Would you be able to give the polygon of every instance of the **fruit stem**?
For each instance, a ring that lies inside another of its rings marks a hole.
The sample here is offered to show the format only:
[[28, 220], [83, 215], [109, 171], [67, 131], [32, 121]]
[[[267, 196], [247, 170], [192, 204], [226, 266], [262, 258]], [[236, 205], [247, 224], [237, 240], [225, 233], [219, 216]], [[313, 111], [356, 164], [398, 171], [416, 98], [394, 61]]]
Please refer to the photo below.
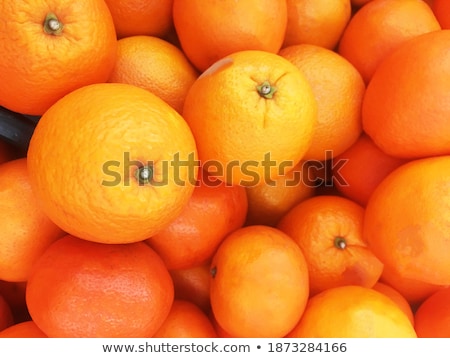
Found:
[[334, 242], [335, 247], [342, 250], [346, 249], [347, 245], [346, 241], [343, 237], [337, 236], [339, 237], [335, 237]]
[[210, 273], [212, 278], [216, 278], [215, 277], [217, 273], [217, 268], [215, 265], [212, 269], [211, 267]]
[[264, 82], [257, 86], [256, 87], [257, 90], [259, 95], [264, 98], [269, 99], [273, 98], [273, 96], [277, 90], [277, 89], [275, 86], [271, 85], [269, 81], [264, 81]]
[[61, 35], [63, 30], [64, 26], [60, 21], [57, 16], [53, 13], [48, 13], [45, 18], [43, 25], [43, 28], [46, 33], [52, 35]]
[[143, 185], [148, 184], [150, 183], [153, 177], [153, 168], [149, 166], [144, 166], [138, 168], [135, 173], [136, 178], [139, 184], [139, 185]]

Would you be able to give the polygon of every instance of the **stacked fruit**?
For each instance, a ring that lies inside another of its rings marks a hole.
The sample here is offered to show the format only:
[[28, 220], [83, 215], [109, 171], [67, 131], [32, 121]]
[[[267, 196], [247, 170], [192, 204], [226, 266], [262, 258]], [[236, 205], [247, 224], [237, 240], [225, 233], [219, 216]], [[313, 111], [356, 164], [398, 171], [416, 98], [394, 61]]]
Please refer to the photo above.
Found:
[[0, 142], [0, 197], [2, 233], [0, 237], [0, 337], [450, 337], [450, 213], [450, 54], [450, 2], [446, 0], [254, 0], [232, 1], [200, 0], [128, 1], [108, 0], [2, 2], [0, 10], [5, 21], [0, 22], [0, 104], [5, 112], [39, 119], [23, 154], [6, 141]]

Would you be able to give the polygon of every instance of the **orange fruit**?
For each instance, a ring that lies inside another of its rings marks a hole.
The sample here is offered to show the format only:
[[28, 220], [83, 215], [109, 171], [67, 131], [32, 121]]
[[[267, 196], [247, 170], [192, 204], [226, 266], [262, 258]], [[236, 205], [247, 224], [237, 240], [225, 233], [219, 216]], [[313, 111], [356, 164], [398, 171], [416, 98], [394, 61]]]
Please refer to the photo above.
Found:
[[[365, 82], [369, 82], [380, 63], [391, 53], [403, 43], [421, 34], [439, 30], [440, 26], [429, 6], [423, 0], [402, 0], [398, 1], [384, 0], [372, 0], [358, 10], [352, 17], [343, 33], [338, 46], [338, 53], [350, 61], [361, 74]], [[396, 72], [397, 68], [391, 71]]]
[[159, 97], [180, 113], [182, 112], [185, 97], [188, 90], [198, 76], [197, 72], [187, 59], [181, 50], [165, 40], [156, 37], [148, 36], [131, 36], [119, 40], [118, 45], [117, 60], [110, 76], [108, 82], [127, 83], [146, 89]]
[[302, 44], [284, 48], [278, 54], [287, 59], [295, 65], [303, 72], [311, 86], [318, 105], [317, 125], [313, 137], [312, 142], [303, 159], [326, 160], [340, 154], [351, 146], [358, 138], [362, 132], [361, 113], [361, 107], [365, 89], [365, 85], [359, 73], [352, 64], [334, 51], [316, 45]]
[[8, 303], [2, 295], [0, 295], [0, 331], [1, 331], [14, 324], [14, 318], [10, 307]]
[[283, 46], [284, 47], [301, 44], [310, 44], [329, 49], [334, 49], [338, 42], [347, 24], [351, 17], [351, 0], [287, 0], [288, 18]]
[[277, 54], [261, 51], [242, 51], [228, 56], [217, 62], [200, 76], [189, 90], [185, 100], [183, 116], [189, 125], [197, 142], [199, 157], [204, 169], [212, 175], [230, 184], [253, 186], [265, 181], [272, 180], [297, 164], [301, 159], [310, 145], [317, 118], [317, 104], [310, 85], [300, 70], [290, 62]]
[[450, 29], [450, 3], [446, 0], [433, 0], [431, 7], [438, 21], [443, 29]]
[[153, 338], [216, 338], [217, 334], [212, 323], [206, 314], [195, 304], [189, 301], [175, 299], [168, 315], [166, 319], [155, 334], [154, 333]]
[[196, 68], [202, 72], [218, 60], [235, 52], [246, 50], [257, 50], [277, 53], [283, 44], [287, 21], [287, 9], [286, 0], [254, 0], [228, 1], [212, 0], [208, 1], [198, 0], [173, 0], [173, 22], [181, 47], [186, 55]]
[[169, 270], [174, 286], [174, 294], [175, 299], [186, 300], [192, 302], [202, 309], [206, 313], [210, 312], [210, 262], [197, 266], [184, 269]]
[[0, 47], [0, 71], [2, 78], [0, 85], [0, 105], [16, 112], [34, 115], [41, 115], [54, 103], [68, 93], [82, 86], [106, 81], [113, 67], [116, 56], [117, 43], [114, 25], [110, 11], [103, 0], [82, 0], [75, 2], [68, 0], [55, 0], [49, 1], [40, 0], [31, 2], [23, 2], [1, 3], [0, 12], [5, 20], [0, 23], [0, 35], [2, 39]]
[[308, 284], [308, 273], [305, 259], [300, 249], [291, 238], [279, 230], [267, 226], [255, 225], [238, 229], [226, 237], [219, 247], [211, 262], [211, 271], [210, 296], [212, 311], [217, 323], [230, 335], [236, 337], [269, 337], [273, 338], [282, 337], [292, 329], [300, 318], [305, 307], [309, 293]]
[[450, 338], [450, 286], [439, 290], [426, 299], [418, 308], [415, 314], [415, 329], [419, 338]]
[[111, 13], [114, 23], [118, 39], [126, 37], [141, 35], [145, 35], [161, 37], [165, 36], [173, 26], [172, 17], [172, 10], [173, 0], [153, 0], [149, 1], [137, 0], [105, 0]]
[[211, 258], [222, 240], [229, 233], [243, 226], [247, 212], [247, 199], [245, 188], [240, 186], [228, 186], [224, 183], [216, 181], [213, 185], [204, 179], [205, 175], [200, 175], [198, 183], [190, 199], [180, 215], [166, 227], [146, 241], [162, 258], [168, 269], [177, 269], [193, 267], [203, 264]]
[[297, 325], [289, 334], [288, 338], [417, 338], [413, 327], [406, 314], [388, 297], [381, 293], [370, 288], [358, 286], [341, 286], [324, 291], [309, 299], [307, 306]]
[[246, 225], [260, 225], [275, 226], [281, 217], [293, 207], [300, 202], [314, 195], [315, 191], [314, 179], [310, 177], [309, 167], [307, 162], [301, 161], [291, 170], [285, 174], [280, 176], [271, 182], [264, 182], [257, 185], [246, 188], [248, 203], [248, 211], [246, 221]]
[[24, 321], [10, 326], [4, 330], [0, 331], [0, 338], [48, 338], [39, 328], [33, 321], [27, 320], [29, 321]]
[[378, 281], [383, 269], [383, 265], [368, 247], [363, 235], [363, 228], [364, 208], [348, 199], [337, 196], [322, 195], [307, 199], [295, 206], [279, 221], [277, 228], [289, 235], [301, 248], [308, 266], [310, 290], [310, 294], [313, 295], [329, 288], [347, 285], [359, 285], [370, 288]]
[[2, 213], [0, 217], [0, 224], [2, 231], [0, 238], [0, 280], [20, 282], [27, 280], [34, 263], [51, 243], [64, 235], [64, 231], [49, 219], [42, 209], [31, 187], [26, 158], [20, 158], [0, 164], [0, 209]]
[[168, 315], [174, 298], [173, 284], [169, 273], [160, 257], [147, 245], [141, 242], [135, 243], [110, 245], [91, 242], [68, 235], [51, 245], [38, 260], [27, 283], [26, 300], [32, 319], [43, 332], [50, 337], [64, 337], [68, 338], [83, 337], [118, 337], [122, 338], [141, 337], [150, 337], [157, 331]]
[[181, 116], [160, 98], [145, 90], [129, 84], [102, 83], [83, 87], [69, 94], [52, 106], [41, 118], [32, 136], [28, 152], [28, 164], [31, 183], [45, 213], [66, 232], [87, 240], [105, 243], [126, 243], [144, 240], [160, 231], [180, 214], [193, 192], [197, 173], [196, 160], [196, 144], [189, 128]]
[[405, 159], [393, 157], [384, 152], [363, 132], [358, 140], [348, 149], [333, 159], [337, 163], [343, 164], [335, 167], [335, 171], [333, 172], [334, 178], [339, 179], [334, 181], [335, 186], [342, 195], [364, 206], [366, 205], [372, 193], [378, 185], [388, 174], [401, 165], [407, 162]]
[[391, 286], [380, 281], [379, 280], [372, 288], [377, 291], [384, 294], [388, 297], [392, 299], [407, 316], [411, 323], [414, 325], [414, 314], [412, 310], [411, 306], [407, 299], [398, 291]]
[[445, 95], [449, 87], [450, 54], [448, 52], [448, 43], [450, 39], [450, 30], [439, 30], [433, 32], [417, 36], [401, 46], [380, 64], [367, 88], [362, 107], [362, 118], [364, 131], [370, 136], [377, 146], [390, 155], [410, 159], [437, 155], [450, 154], [450, 128], [446, 119], [450, 114], [450, 106]]
[[372, 250], [385, 265], [402, 277], [435, 285], [450, 285], [450, 264], [447, 253], [450, 248], [450, 238], [448, 230], [450, 223], [450, 218], [445, 209], [450, 206], [450, 155], [414, 160], [402, 165], [388, 175], [377, 187], [370, 198], [366, 208], [364, 222], [364, 236]]

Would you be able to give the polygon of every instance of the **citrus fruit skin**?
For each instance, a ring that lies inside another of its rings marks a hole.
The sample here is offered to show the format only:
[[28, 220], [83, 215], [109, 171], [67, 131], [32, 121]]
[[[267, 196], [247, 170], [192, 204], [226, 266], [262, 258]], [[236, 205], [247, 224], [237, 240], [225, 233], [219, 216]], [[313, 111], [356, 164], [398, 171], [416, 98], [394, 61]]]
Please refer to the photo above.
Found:
[[337, 50], [341, 55], [354, 65], [360, 73], [366, 84], [368, 84], [378, 66], [388, 55], [405, 42], [419, 35], [441, 29], [440, 25], [430, 8], [423, 0], [404, 0], [400, 1], [382, 0], [373, 0], [354, 13], [340, 39]]
[[301, 250], [290, 237], [279, 230], [274, 228], [260, 225], [255, 225], [238, 229], [226, 237], [218, 249], [211, 262], [211, 272], [210, 295], [212, 312], [219, 326], [230, 335], [236, 337], [282, 337], [292, 329], [302, 314], [309, 296], [308, 274], [306, 262]]
[[370, 288], [349, 285], [329, 289], [310, 298], [304, 313], [297, 325], [286, 337], [290, 338], [416, 338], [417, 336], [407, 315], [388, 297], [381, 293]]
[[282, 47], [303, 44], [309, 44], [318, 46], [328, 49], [334, 49], [338, 43], [343, 31], [351, 17], [351, 5], [350, 0], [287, 0], [288, 12], [288, 19], [284, 41]]
[[27, 284], [26, 299], [31, 318], [42, 331], [50, 337], [116, 338], [150, 337], [157, 331], [167, 317], [174, 299], [173, 283], [170, 275], [160, 257], [147, 245], [141, 242], [129, 244], [109, 245], [91, 242], [67, 235], [50, 246], [37, 262]]
[[170, 311], [166, 319], [158, 330], [153, 336], [155, 338], [217, 338], [217, 334], [213, 325], [206, 313], [193, 303], [185, 300], [175, 299], [173, 303]]
[[258, 50], [277, 54], [282, 45], [285, 34], [287, 22], [287, 5], [285, 0], [258, 0], [230, 1], [211, 0], [207, 2], [200, 0], [173, 0], [173, 22], [182, 50], [197, 69], [202, 72], [218, 60], [235, 52], [246, 50]]
[[24, 321], [10, 326], [4, 330], [0, 331], [0, 338], [48, 338], [37, 326], [33, 321]]
[[362, 117], [363, 129], [380, 149], [389, 155], [407, 159], [413, 159], [450, 154], [450, 127], [447, 120], [450, 112], [450, 105], [445, 94], [449, 90], [450, 58], [448, 51], [448, 43], [450, 39], [450, 30], [438, 30], [417, 36], [404, 43], [392, 53], [379, 65], [367, 87], [362, 108]]
[[181, 50], [174, 45], [158, 37], [157, 36], [131, 36], [118, 40], [117, 60], [108, 80], [108, 82], [119, 83], [128, 83], [148, 90], [162, 99], [181, 114], [185, 97], [190, 87], [199, 75], [197, 71], [189, 61]]
[[363, 233], [371, 249], [387, 268], [394, 271], [398, 276], [406, 279], [419, 281], [434, 285], [450, 285], [450, 264], [447, 253], [450, 248], [449, 232], [450, 218], [447, 209], [450, 205], [450, 156], [439, 156], [414, 160], [402, 165], [389, 174], [377, 187], [370, 198], [365, 210]]
[[48, 218], [41, 208], [40, 203], [35, 196], [31, 187], [27, 166], [27, 158], [20, 158], [0, 164], [0, 209], [2, 213], [0, 217], [0, 224], [2, 231], [0, 238], [0, 280], [15, 282], [26, 282], [29, 274], [34, 263], [49, 245], [56, 240], [65, 235], [64, 231]]
[[358, 138], [362, 132], [361, 111], [362, 102], [365, 91], [365, 84], [358, 70], [348, 61], [343, 57], [331, 50], [315, 45], [301, 44], [283, 48], [278, 54], [287, 59], [299, 68], [304, 74], [310, 84], [318, 104], [317, 123], [311, 144], [304, 156], [304, 160], [313, 160], [322, 161], [334, 158], [352, 145]]
[[419, 338], [450, 338], [450, 287], [442, 288], [431, 295], [417, 308], [415, 315], [415, 329]]
[[[38, 0], [31, 2], [18, 1], [0, 4], [0, 12], [6, 20], [0, 23], [0, 70], [2, 77], [0, 84], [0, 105], [16, 112], [33, 115], [41, 115], [54, 103], [65, 95], [76, 89], [89, 84], [105, 82], [113, 68], [116, 56], [117, 44], [116, 34], [111, 14], [103, 0], [82, 0], [75, 2], [68, 0], [48, 1]], [[55, 27], [59, 27], [61, 31], [50, 32], [44, 22], [51, 19], [56, 21]]]
[[205, 170], [228, 184], [251, 186], [273, 180], [295, 166], [302, 158], [310, 145], [317, 120], [317, 103], [310, 85], [301, 71], [293, 64], [279, 55], [263, 51], [249, 51], [237, 52], [221, 59], [200, 75], [191, 87], [186, 97], [182, 115], [189, 125], [197, 142], [199, 158]]
[[125, 243], [141, 241], [155, 234], [178, 216], [192, 194], [195, 184], [198, 169], [196, 165], [196, 144], [189, 127], [180, 115], [160, 98], [141, 88], [127, 84], [102, 83], [83, 87], [69, 94], [59, 101], [42, 116], [34, 132], [28, 152], [28, 165], [31, 184], [46, 214], [65, 231], [83, 239], [105, 243]]
[[383, 270], [383, 263], [376, 257], [364, 238], [363, 231], [364, 208], [351, 200], [335, 195], [319, 195], [305, 200], [296, 205], [282, 217], [276, 227], [291, 237], [301, 248], [308, 266], [310, 290], [310, 296], [333, 287], [348, 285], [358, 285], [371, 288], [379, 279]]
[[146, 241], [162, 258], [169, 270], [194, 267], [209, 261], [226, 235], [243, 226], [246, 216], [248, 204], [245, 188], [241, 186], [227, 186], [222, 181], [213, 186], [204, 181], [204, 175], [200, 172], [198, 177], [199, 181], [181, 214], [167, 226]]
[[111, 13], [118, 38], [121, 39], [127, 37], [143, 35], [162, 37], [166, 36], [170, 31], [173, 25], [172, 16], [172, 10], [173, 0], [105, 0]]

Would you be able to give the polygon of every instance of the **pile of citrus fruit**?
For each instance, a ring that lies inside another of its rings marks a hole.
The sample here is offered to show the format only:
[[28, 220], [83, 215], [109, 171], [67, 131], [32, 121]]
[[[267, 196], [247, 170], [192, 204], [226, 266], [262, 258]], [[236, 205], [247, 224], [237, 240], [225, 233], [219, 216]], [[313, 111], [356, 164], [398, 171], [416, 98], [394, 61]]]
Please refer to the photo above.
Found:
[[30, 139], [19, 150], [14, 141], [0, 140], [0, 337], [450, 337], [450, 0], [156, 0], [37, 0], [0, 3], [0, 112], [37, 120]]

